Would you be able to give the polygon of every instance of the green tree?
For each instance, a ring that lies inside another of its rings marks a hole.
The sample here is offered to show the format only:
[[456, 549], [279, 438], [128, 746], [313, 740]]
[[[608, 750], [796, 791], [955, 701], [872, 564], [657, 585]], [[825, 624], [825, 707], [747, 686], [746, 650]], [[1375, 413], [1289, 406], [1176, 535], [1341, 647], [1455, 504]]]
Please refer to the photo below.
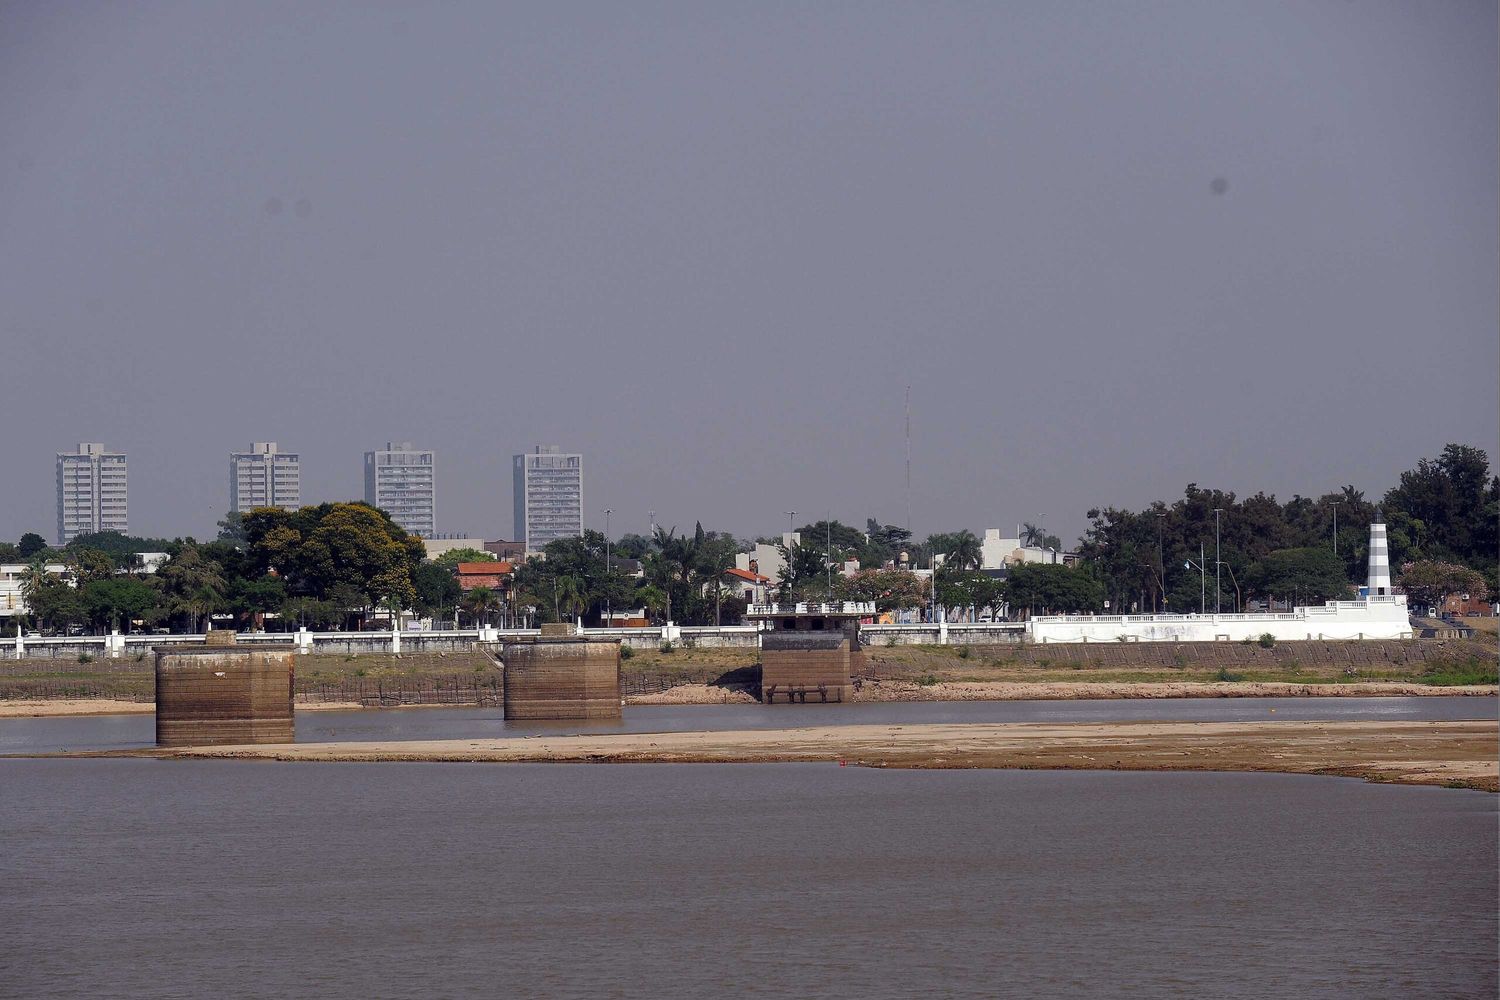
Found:
[[276, 577], [268, 575], [257, 579], [238, 577], [232, 580], [229, 592], [229, 608], [247, 624], [255, 624], [258, 618], [273, 611], [279, 611], [286, 602], [287, 596], [284, 582]]
[[218, 530], [216, 539], [236, 545], [244, 545], [247, 541], [242, 512], [236, 511], [230, 511], [215, 524]]
[[1098, 612], [1102, 610], [1106, 592], [1103, 583], [1094, 573], [1083, 567], [1071, 567], [1061, 564], [1021, 563], [1008, 568], [1003, 592], [1013, 610], [1025, 609], [1034, 614]]
[[1486, 584], [1479, 572], [1463, 565], [1432, 560], [1425, 560], [1402, 565], [1398, 582], [1417, 607], [1440, 607], [1452, 594], [1468, 594], [1476, 600], [1485, 600], [1489, 592]]
[[258, 576], [273, 571], [286, 582], [290, 593], [328, 599], [337, 587], [351, 588], [368, 596], [380, 578], [392, 582], [405, 573], [405, 586], [410, 587], [410, 573], [426, 559], [421, 540], [406, 533], [383, 512], [364, 503], [328, 503], [289, 512], [276, 508], [260, 508], [244, 513], [243, 521], [247, 542], [247, 572]]
[[834, 598], [842, 600], [873, 602], [878, 610], [884, 612], [917, 608], [924, 605], [927, 597], [927, 586], [924, 580], [912, 573], [898, 570], [862, 570], [850, 576], [836, 578]]
[[946, 564], [960, 570], [977, 569], [982, 563], [982, 548], [979, 538], [971, 531], [966, 529], [952, 534], [949, 548], [945, 550]]
[[158, 603], [158, 594], [152, 587], [141, 581], [127, 578], [96, 579], [82, 586], [80, 597], [92, 624], [107, 628], [116, 627], [128, 633], [132, 620], [148, 618]]
[[115, 563], [107, 553], [99, 549], [79, 547], [65, 550], [68, 567], [78, 585], [82, 586], [91, 582], [111, 579], [114, 575]]
[[461, 562], [495, 562], [499, 561], [495, 555], [485, 550], [464, 547], [446, 551], [431, 561], [431, 563], [451, 571]]
[[981, 572], [961, 569], [949, 569], [945, 567], [938, 575], [936, 585], [937, 602], [946, 609], [963, 609], [975, 614], [986, 608], [997, 608], [1003, 601], [1004, 585], [1001, 581]]
[[716, 626], [722, 624], [723, 596], [723, 578], [729, 569], [734, 568], [738, 545], [733, 536], [708, 533], [698, 547], [696, 569], [704, 585], [711, 588], [714, 601], [714, 622]]
[[442, 566], [429, 562], [421, 565], [412, 571], [412, 582], [416, 595], [416, 606], [424, 615], [437, 616], [447, 609], [454, 609], [458, 606], [463, 593], [452, 571]]
[[367, 593], [373, 605], [386, 609], [391, 617], [391, 627], [393, 631], [399, 630], [401, 612], [410, 607], [416, 601], [416, 593], [411, 581], [407, 566], [398, 564], [390, 566], [376, 575], [369, 583]]
[[45, 552], [48, 548], [48, 544], [42, 536], [31, 532], [27, 532], [21, 536], [17, 544], [17, 548], [22, 559], [30, 561], [37, 554]]
[[1260, 597], [1289, 599], [1298, 604], [1318, 604], [1325, 601], [1348, 598], [1352, 590], [1342, 563], [1328, 547], [1286, 549], [1269, 553], [1248, 568], [1242, 582], [1247, 593]]
[[225, 606], [225, 595], [228, 585], [218, 564], [204, 557], [197, 545], [184, 544], [174, 556], [158, 570], [157, 576], [168, 600], [168, 607], [176, 613], [184, 614], [188, 619], [189, 631], [198, 632], [200, 621]]
[[820, 549], [794, 542], [790, 548], [783, 545], [777, 547], [783, 556], [783, 566], [778, 577], [783, 600], [793, 601], [820, 594], [819, 583], [826, 587], [825, 576], [828, 569], [824, 552]]
[[489, 614], [499, 606], [499, 597], [492, 589], [485, 587], [476, 587], [461, 596], [462, 606], [471, 614], [477, 624], [487, 626], [489, 622]]
[[1394, 563], [1439, 559], [1457, 560], [1477, 569], [1495, 566], [1499, 551], [1500, 479], [1489, 474], [1488, 455], [1480, 448], [1448, 443], [1437, 460], [1420, 459], [1416, 469], [1402, 473], [1399, 484], [1385, 494], [1384, 503], [1389, 519], [1403, 528], [1402, 532], [1391, 531], [1391, 556]]

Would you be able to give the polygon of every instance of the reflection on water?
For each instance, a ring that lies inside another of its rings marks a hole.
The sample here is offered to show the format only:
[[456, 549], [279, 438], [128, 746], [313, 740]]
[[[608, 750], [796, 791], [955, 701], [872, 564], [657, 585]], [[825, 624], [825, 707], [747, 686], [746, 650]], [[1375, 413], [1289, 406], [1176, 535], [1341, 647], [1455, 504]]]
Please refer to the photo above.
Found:
[[[1440, 697], [1406, 698], [1267, 698], [926, 702], [824, 705], [627, 706], [622, 720], [603, 722], [505, 722], [500, 708], [425, 708], [298, 712], [296, 720], [297, 742], [467, 739], [559, 734], [754, 729], [850, 724], [1051, 722], [1313, 720], [1468, 720], [1497, 718], [1496, 698]], [[153, 715], [0, 720], [0, 754], [31, 753], [150, 746], [154, 741]]]
[[874, 770], [823, 765], [654, 765], [292, 764], [201, 761], [24, 760], [0, 762], [4, 945], [0, 993], [25, 997], [372, 996], [881, 997], [1336, 997], [1495, 996], [1496, 986], [1496, 800], [1488, 794], [1288, 775]]

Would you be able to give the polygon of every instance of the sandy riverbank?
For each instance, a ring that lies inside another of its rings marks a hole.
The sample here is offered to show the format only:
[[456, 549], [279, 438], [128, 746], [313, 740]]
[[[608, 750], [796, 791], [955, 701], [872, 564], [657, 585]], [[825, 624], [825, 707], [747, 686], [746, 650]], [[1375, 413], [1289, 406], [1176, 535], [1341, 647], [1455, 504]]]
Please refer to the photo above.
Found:
[[211, 747], [87, 753], [71, 756], [142, 756], [168, 758], [225, 758], [293, 761], [394, 761], [695, 763], [837, 762], [876, 767], [1256, 771], [1355, 776], [1371, 780], [1500, 790], [1499, 728], [1495, 722], [1365, 722], [1316, 722], [1057, 724], [951, 724], [834, 726], [784, 730], [673, 733], [404, 742], [395, 741]]
[[[972, 682], [940, 682], [924, 686], [908, 681], [877, 680], [864, 682], [853, 698], [857, 702], [1126, 699], [1238, 698], [1272, 697], [1481, 696], [1496, 697], [1500, 688], [1492, 685], [1439, 686], [1400, 682], [1303, 684], [1278, 682], [1079, 682], [1057, 681], [1035, 682], [992, 681]], [[630, 696], [628, 705], [755, 703], [749, 693], [708, 685], [680, 685], [662, 693]]]
[[[101, 699], [59, 700], [39, 700], [0, 701], [0, 719], [138, 714], [155, 714], [155, 704], [151, 702], [137, 702]], [[355, 710], [367, 707], [355, 702], [332, 702], [302, 703], [295, 704], [295, 711], [334, 711]], [[402, 708], [437, 708], [458, 707], [449, 705], [407, 705]]]

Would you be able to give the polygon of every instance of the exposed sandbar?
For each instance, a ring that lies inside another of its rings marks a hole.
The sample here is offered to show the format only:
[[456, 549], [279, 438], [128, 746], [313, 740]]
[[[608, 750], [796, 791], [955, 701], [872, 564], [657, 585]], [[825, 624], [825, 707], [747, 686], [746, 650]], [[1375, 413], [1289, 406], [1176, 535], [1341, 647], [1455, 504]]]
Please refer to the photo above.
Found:
[[[1309, 697], [1497, 696], [1500, 688], [1494, 685], [1442, 686], [1403, 682], [1305, 683], [1271, 682], [1206, 682], [1184, 681], [1158, 682], [996, 681], [940, 682], [925, 685], [902, 680], [866, 680], [854, 694], [854, 702], [964, 701]], [[629, 696], [628, 705], [753, 703], [757, 700], [745, 691], [704, 684], [681, 684], [661, 693]]]
[[78, 756], [150, 756], [168, 758], [225, 758], [303, 761], [598, 762], [716, 763], [837, 762], [878, 767], [1256, 771], [1356, 776], [1374, 780], [1500, 790], [1500, 727], [1493, 721], [1256, 722], [1224, 723], [997, 724], [854, 725], [780, 730], [597, 735], [405, 742], [394, 741], [210, 747], [92, 753]]

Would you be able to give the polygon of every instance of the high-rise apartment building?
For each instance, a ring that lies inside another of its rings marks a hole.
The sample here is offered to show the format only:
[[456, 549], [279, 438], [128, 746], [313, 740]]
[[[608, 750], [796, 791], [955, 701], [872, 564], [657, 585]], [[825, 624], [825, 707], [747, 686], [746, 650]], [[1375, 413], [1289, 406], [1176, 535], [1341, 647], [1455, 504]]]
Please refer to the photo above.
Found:
[[107, 452], [102, 443], [80, 443], [75, 453], [56, 453], [57, 536], [59, 545], [65, 545], [78, 535], [102, 531], [128, 532], [127, 489], [127, 460], [124, 454]]
[[514, 486], [514, 522], [515, 540], [524, 542], [527, 553], [539, 551], [549, 542], [557, 539], [580, 536], [583, 530], [582, 459], [581, 454], [563, 454], [558, 447], [538, 445], [533, 452], [514, 456], [513, 480]]
[[365, 453], [365, 501], [386, 511], [396, 523], [410, 533], [429, 539], [435, 535], [435, 500], [434, 451], [414, 449], [410, 442], [387, 443], [385, 449]]
[[230, 474], [230, 511], [243, 512], [259, 507], [278, 507], [292, 512], [300, 507], [300, 460], [298, 454], [279, 452], [276, 442], [255, 442], [250, 452], [231, 453]]

